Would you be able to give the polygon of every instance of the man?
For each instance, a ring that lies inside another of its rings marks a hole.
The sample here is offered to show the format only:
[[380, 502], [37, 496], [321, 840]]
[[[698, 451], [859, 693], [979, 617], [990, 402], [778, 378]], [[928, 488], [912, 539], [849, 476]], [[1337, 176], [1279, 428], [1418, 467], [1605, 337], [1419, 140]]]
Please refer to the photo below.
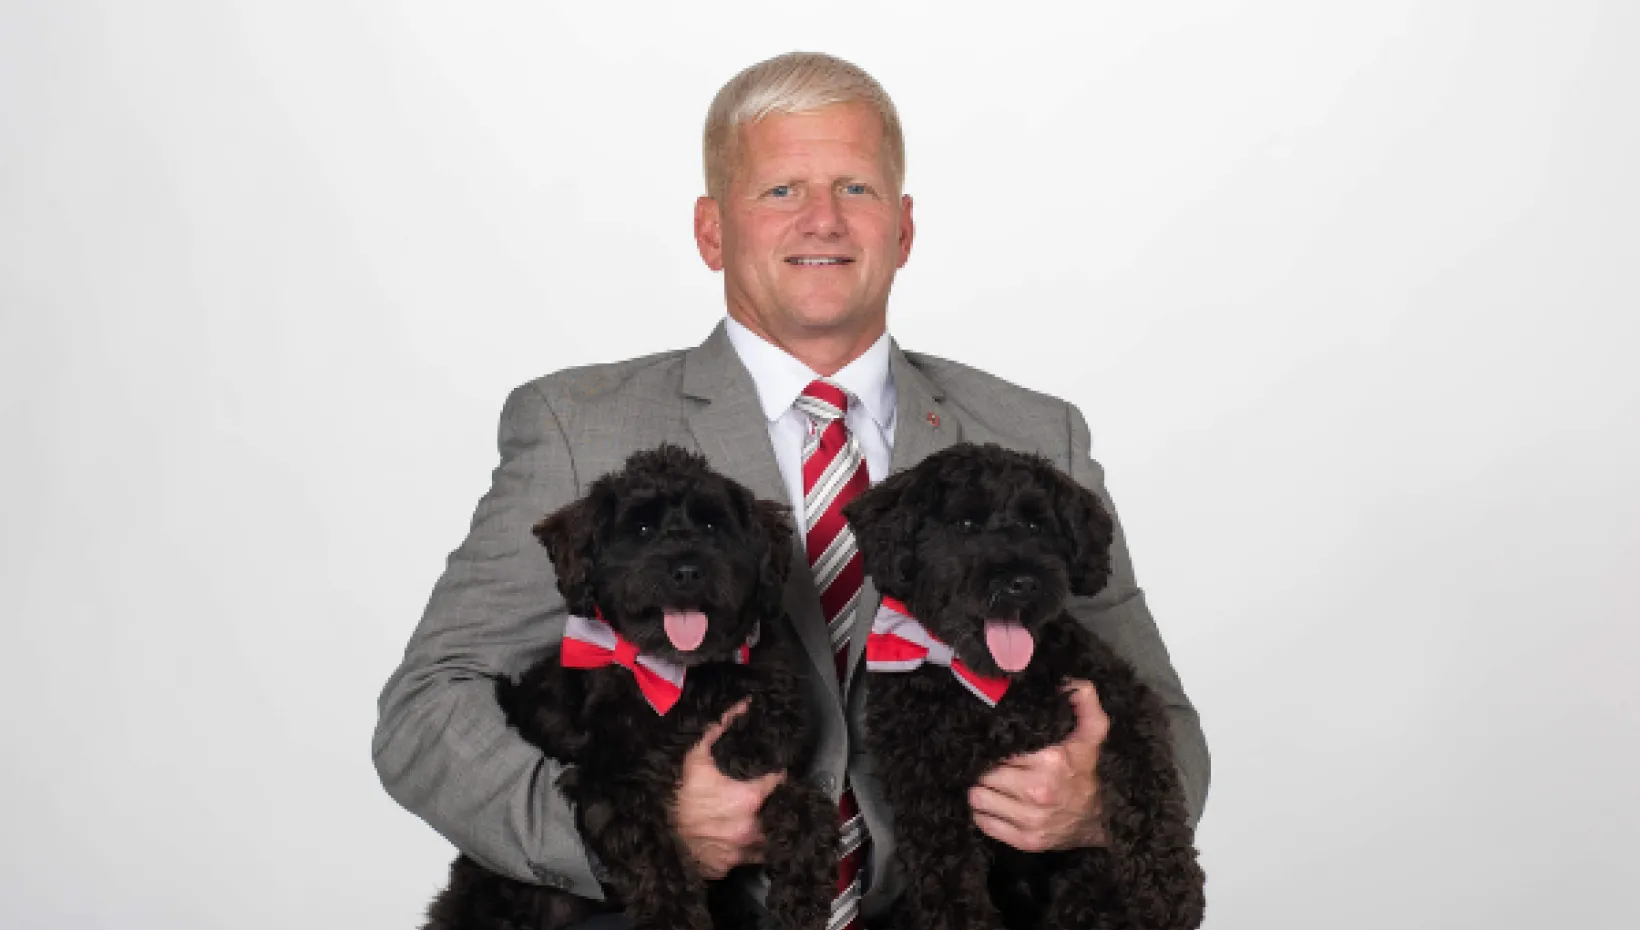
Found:
[[[514, 390], [501, 416], [499, 466], [465, 542], [453, 553], [403, 661], [383, 692], [373, 749], [387, 791], [475, 859], [506, 875], [600, 898], [596, 875], [555, 781], [562, 768], [506, 727], [494, 698], [494, 679], [519, 672], [561, 637], [565, 613], [547, 562], [528, 529], [636, 450], [668, 441], [699, 450], [719, 469], [765, 497], [793, 502], [802, 557], [787, 589], [786, 606], [811, 662], [807, 684], [822, 734], [812, 778], [840, 801], [848, 847], [831, 930], [879, 916], [898, 892], [892, 820], [859, 737], [865, 685], [863, 643], [878, 602], [847, 532], [820, 541], [822, 520], [861, 487], [958, 441], [993, 442], [1046, 455], [1106, 500], [1100, 467], [1090, 459], [1088, 427], [1075, 407], [942, 359], [902, 352], [886, 333], [886, 304], [895, 273], [908, 259], [913, 239], [912, 199], [902, 194], [904, 147], [894, 105], [873, 79], [850, 64], [822, 55], [793, 53], [753, 66], [725, 84], [709, 110], [705, 134], [706, 195], [695, 205], [695, 240], [708, 267], [723, 272], [728, 317], [698, 348], [552, 374]], [[1013, 760], [984, 776], [969, 797], [979, 830], [1030, 852], [1102, 843], [1096, 762], [1107, 722], [1090, 684], [1072, 688], [1080, 726], [1063, 744]], [[1208, 757], [1201, 729], [1143, 600], [1118, 526], [1109, 585], [1095, 598], [1072, 601], [1075, 615], [1127, 657], [1170, 707], [1178, 760], [1194, 820], [1206, 800]], [[687, 761], [674, 806], [676, 835], [708, 878], [759, 858], [755, 811], [778, 777], [736, 783], [714, 769], [703, 742]], [[817, 454], [836, 459], [842, 480], [822, 487], [804, 461]]]

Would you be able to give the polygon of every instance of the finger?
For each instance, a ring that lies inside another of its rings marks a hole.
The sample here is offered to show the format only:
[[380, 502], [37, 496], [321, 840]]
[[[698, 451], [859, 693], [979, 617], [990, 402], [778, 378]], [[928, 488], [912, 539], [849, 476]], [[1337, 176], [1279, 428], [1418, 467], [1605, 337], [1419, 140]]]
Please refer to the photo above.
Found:
[[763, 835], [759, 832], [752, 835], [751, 840], [744, 842], [737, 842], [724, 848], [715, 861], [721, 865], [722, 870], [726, 872], [739, 865], [750, 863], [760, 863], [764, 861], [765, 841]]
[[690, 853], [700, 871], [708, 878], [721, 878], [735, 864], [736, 848], [719, 840], [702, 839], [690, 844]]
[[737, 862], [749, 850], [757, 850], [763, 846], [763, 828], [758, 827], [758, 822], [754, 821], [739, 825], [723, 835], [722, 842]]
[[1039, 838], [1001, 819], [982, 814], [976, 814], [974, 820], [976, 826], [983, 834], [1021, 851], [1034, 853], [1043, 851], [1047, 846]]
[[1064, 689], [1075, 713], [1077, 720], [1077, 726], [1067, 740], [1097, 745], [1103, 742], [1109, 730], [1109, 720], [1098, 697], [1097, 690], [1091, 682], [1077, 679], [1068, 683]]
[[718, 838], [739, 843], [750, 837], [750, 831], [755, 824], [757, 814], [764, 802], [764, 795], [754, 783], [736, 780], [718, 771], [712, 777], [712, 783], [699, 793], [702, 830]]
[[1070, 757], [1063, 743], [1049, 746], [1039, 750], [1010, 757], [993, 770], [1007, 769], [1038, 782], [1053, 777], [1069, 769]]
[[743, 698], [726, 711], [720, 719], [721, 724], [726, 727], [736, 718], [745, 713], [749, 708], [751, 701], [751, 696]]
[[994, 766], [987, 773], [1008, 769], [1023, 772], [1029, 772], [1034, 770], [1038, 767], [1040, 751], [1023, 753], [1008, 757]]
[[715, 848], [703, 854], [697, 861], [703, 876], [712, 879], [722, 878], [730, 867], [730, 857], [725, 850]]
[[760, 797], [760, 805], [762, 799], [766, 799], [768, 795], [786, 779], [788, 773], [784, 771], [775, 771], [753, 779], [749, 782], [758, 789]]
[[731, 854], [726, 853], [713, 857], [710, 863], [704, 864], [701, 870], [703, 877], [709, 880], [718, 880], [723, 878], [740, 862]]
[[718, 721], [708, 724], [696, 749], [703, 746], [708, 748], [713, 745], [735, 718], [745, 713], [749, 708], [751, 697], [745, 697], [726, 711]]
[[745, 780], [741, 780], [724, 777], [724, 783], [720, 786], [722, 809], [726, 817], [733, 817], [737, 821], [751, 821], [755, 824], [755, 818], [773, 791], [785, 777], [785, 773], [777, 772]]
[[969, 805], [975, 815], [1003, 821], [1018, 830], [1038, 829], [1045, 815], [1040, 806], [1007, 794], [985, 788], [976, 787], [969, 792]]
[[1020, 803], [1041, 805], [1050, 802], [1049, 787], [1036, 766], [1019, 764], [1009, 765], [1005, 764], [994, 768], [985, 773], [976, 783], [977, 788], [988, 790], [1011, 798]]

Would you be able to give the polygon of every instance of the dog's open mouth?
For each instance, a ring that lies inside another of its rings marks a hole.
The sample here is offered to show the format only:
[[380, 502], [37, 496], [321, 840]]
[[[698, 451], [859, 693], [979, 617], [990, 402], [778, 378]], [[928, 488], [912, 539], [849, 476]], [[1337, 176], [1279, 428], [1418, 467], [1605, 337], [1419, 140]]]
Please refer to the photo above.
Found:
[[666, 634], [672, 645], [681, 652], [691, 652], [700, 646], [706, 635], [708, 624], [706, 615], [698, 610], [664, 610], [663, 621]]
[[992, 657], [999, 668], [1006, 672], [1015, 673], [1023, 670], [1028, 664], [1034, 651], [1034, 640], [1031, 634], [1016, 617], [1008, 618], [986, 618], [985, 623], [985, 639]]

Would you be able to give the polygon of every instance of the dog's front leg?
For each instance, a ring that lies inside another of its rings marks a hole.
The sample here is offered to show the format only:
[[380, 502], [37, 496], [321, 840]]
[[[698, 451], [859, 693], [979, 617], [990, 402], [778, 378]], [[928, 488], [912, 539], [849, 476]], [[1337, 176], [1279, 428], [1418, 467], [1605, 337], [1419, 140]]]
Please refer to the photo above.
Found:
[[1063, 867], [1051, 875], [1049, 908], [1041, 930], [1196, 930], [1204, 919], [1205, 901], [1202, 873], [1193, 846], [1150, 833], [1136, 842], [1117, 839], [1113, 848], [1079, 849], [1065, 855]]
[[1113, 862], [1109, 851], [1104, 849], [1081, 849], [1059, 856], [1060, 867], [1049, 876], [1048, 886], [1049, 892], [1048, 908], [1041, 924], [1042, 930], [1139, 930], [1152, 926], [1137, 919], [1135, 909], [1114, 887]]
[[828, 795], [801, 781], [789, 779], [775, 788], [759, 811], [760, 826], [765, 838], [765, 868], [771, 882], [766, 907], [780, 925], [791, 930], [817, 930], [826, 926], [836, 888], [838, 853], [837, 809]]
[[713, 761], [723, 773], [736, 780], [747, 780], [778, 771], [789, 771], [804, 754], [808, 741], [807, 719], [795, 691], [784, 693], [770, 689], [754, 694], [745, 713], [731, 721], [712, 748]]
[[608, 871], [608, 883], [615, 889], [635, 930], [711, 930], [713, 924], [707, 907], [706, 886], [694, 868], [687, 864], [662, 801], [664, 792], [627, 787], [587, 786], [579, 813], [584, 838]]
[[972, 825], [966, 803], [941, 806], [947, 809], [934, 812], [924, 799], [911, 823], [901, 820], [896, 807], [897, 826], [902, 834], [898, 848], [907, 883], [897, 917], [899, 930], [1002, 930], [1002, 919], [990, 896], [988, 881], [990, 858], [978, 829]]
[[1105, 849], [1087, 850], [1072, 858], [1074, 872], [1056, 885], [1046, 928], [1116, 927], [1149, 930], [1193, 930], [1201, 924], [1205, 908], [1204, 876], [1197, 859], [1192, 830], [1187, 825], [1187, 808], [1177, 769], [1173, 763], [1166, 711], [1160, 701], [1106, 645], [1094, 639], [1078, 676], [1096, 683], [1111, 726], [1097, 765], [1108, 844]]

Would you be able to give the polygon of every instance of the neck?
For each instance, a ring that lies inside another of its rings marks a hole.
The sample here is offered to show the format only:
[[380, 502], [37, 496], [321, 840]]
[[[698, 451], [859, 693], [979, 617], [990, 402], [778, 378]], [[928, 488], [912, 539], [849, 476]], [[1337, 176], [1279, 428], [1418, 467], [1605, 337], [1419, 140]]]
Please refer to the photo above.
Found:
[[731, 307], [728, 315], [759, 337], [781, 349], [821, 376], [829, 377], [865, 353], [886, 332], [886, 315], [879, 315], [863, 326], [818, 329], [792, 328], [770, 326], [748, 314]]

